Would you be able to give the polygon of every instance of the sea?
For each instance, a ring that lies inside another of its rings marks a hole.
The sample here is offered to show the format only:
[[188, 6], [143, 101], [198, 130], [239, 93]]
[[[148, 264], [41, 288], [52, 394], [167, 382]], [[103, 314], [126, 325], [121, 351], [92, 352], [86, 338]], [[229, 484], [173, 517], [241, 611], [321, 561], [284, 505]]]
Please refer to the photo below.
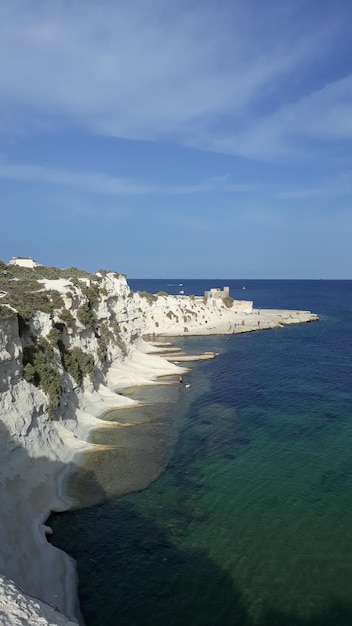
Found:
[[161, 379], [158, 385], [132, 388], [123, 393], [144, 403], [139, 407], [112, 412], [107, 418], [128, 428], [104, 428], [94, 433], [94, 441], [110, 447], [95, 454], [68, 487], [77, 504], [73, 511], [51, 515], [52, 542], [77, 560], [80, 605], [87, 626], [352, 626], [352, 281], [314, 280], [133, 280], [128, 281], [133, 290], [201, 295], [207, 288], [229, 286], [232, 298], [253, 300], [255, 308], [306, 309], [318, 314], [320, 321], [236, 335], [172, 338], [173, 345], [192, 355], [211, 350], [220, 354], [213, 360], [193, 362], [181, 385], [176, 377]]

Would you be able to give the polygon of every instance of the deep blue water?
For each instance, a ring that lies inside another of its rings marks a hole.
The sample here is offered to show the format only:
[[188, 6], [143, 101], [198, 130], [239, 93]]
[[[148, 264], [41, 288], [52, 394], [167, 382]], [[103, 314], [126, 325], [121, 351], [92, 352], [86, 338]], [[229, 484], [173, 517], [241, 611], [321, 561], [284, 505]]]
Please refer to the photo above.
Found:
[[[211, 349], [221, 354], [217, 359], [196, 364], [181, 386], [171, 379], [172, 384], [132, 389], [127, 394], [144, 401], [145, 407], [112, 413], [111, 420], [139, 422], [129, 438], [116, 429], [96, 432], [96, 442], [116, 445], [111, 453], [92, 458], [71, 491], [86, 504], [93, 489], [106, 493], [109, 498], [103, 503], [51, 517], [55, 543], [77, 558], [82, 610], [88, 626], [109, 625], [142, 626], [191, 625], [287, 626], [352, 625], [352, 506], [352, 281], [191, 281], [181, 280], [129, 281], [133, 290], [178, 292], [199, 295], [211, 287], [229, 285], [232, 297], [253, 300], [256, 307], [308, 309], [319, 314], [319, 322], [233, 336], [175, 338], [175, 343], [192, 354]], [[132, 475], [154, 476], [160, 477], [142, 491], [117, 497], [118, 487]]]

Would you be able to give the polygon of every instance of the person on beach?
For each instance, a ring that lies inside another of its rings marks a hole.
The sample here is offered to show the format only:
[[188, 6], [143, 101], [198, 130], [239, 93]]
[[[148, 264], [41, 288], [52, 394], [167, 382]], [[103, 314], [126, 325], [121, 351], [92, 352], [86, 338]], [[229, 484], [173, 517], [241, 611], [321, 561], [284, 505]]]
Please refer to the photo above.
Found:
[[182, 384], [183, 382], [183, 378], [181, 374], [179, 377], [179, 383]]

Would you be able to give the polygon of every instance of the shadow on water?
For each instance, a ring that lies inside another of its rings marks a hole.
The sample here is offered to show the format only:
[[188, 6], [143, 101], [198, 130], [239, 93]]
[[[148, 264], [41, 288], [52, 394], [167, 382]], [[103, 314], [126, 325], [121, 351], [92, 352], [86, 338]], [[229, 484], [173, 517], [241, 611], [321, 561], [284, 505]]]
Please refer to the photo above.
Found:
[[[197, 626], [352, 626], [352, 609], [333, 597], [326, 597], [325, 608], [319, 613], [312, 608], [310, 617], [302, 617], [304, 611], [298, 604], [295, 612], [286, 613], [262, 604], [262, 599], [253, 600], [248, 591], [231, 572], [215, 563], [204, 550], [192, 546], [190, 528], [195, 523], [207, 525], [207, 511], [197, 499], [198, 463], [217, 461], [220, 455], [233, 458], [239, 448], [246, 449], [251, 443], [241, 423], [234, 427], [235, 412], [229, 408], [225, 412], [215, 404], [203, 408], [200, 413], [198, 403], [191, 400], [187, 408], [193, 417], [192, 422], [181, 435], [169, 467], [174, 488], [173, 493], [172, 515], [165, 514], [163, 498], [152, 507], [152, 512], [142, 514], [127, 498], [114, 498], [86, 509], [53, 515], [49, 522], [54, 531], [53, 543], [73, 556], [77, 562], [81, 608], [87, 626], [150, 626], [182, 626], [186, 624]], [[98, 489], [93, 499], [103, 498], [95, 473], [81, 474], [82, 489]], [[185, 465], [192, 466], [192, 471], [184, 472]], [[117, 481], [121, 480], [122, 465], [121, 472], [117, 472]], [[63, 540], [57, 539], [56, 530]], [[271, 586], [269, 576], [266, 585]]]
[[[173, 545], [167, 533], [157, 523], [138, 514], [129, 503], [114, 501], [89, 509], [70, 519], [71, 554], [78, 561], [78, 575], [83, 567], [87, 579], [87, 567], [90, 573], [90, 583], [80, 590], [80, 601], [87, 626], [102, 624], [106, 626], [121, 625], [169, 625], [190, 624], [196, 625], [249, 624], [241, 597], [228, 574], [214, 565], [206, 555], [198, 550], [180, 550]], [[108, 537], [105, 524], [109, 518], [109, 528], [114, 529], [113, 536]], [[75, 538], [83, 533], [85, 538], [76, 543]], [[102, 535], [106, 541], [102, 548]], [[65, 519], [64, 513], [59, 517]]]
[[[55, 517], [60, 526], [68, 523], [65, 547], [78, 562], [78, 574], [84, 571], [85, 585], [79, 588], [81, 607], [87, 626], [150, 626], [180, 626], [186, 624], [196, 626], [350, 626], [352, 622], [352, 612], [337, 601], [332, 601], [326, 611], [312, 619], [306, 620], [294, 615], [279, 613], [274, 610], [257, 619], [248, 613], [243, 594], [230, 575], [212, 562], [204, 551], [193, 549], [182, 549], [175, 547], [167, 531], [155, 521], [139, 514], [132, 505], [121, 500], [115, 500], [70, 515], [63, 513]], [[107, 533], [107, 521], [110, 527]]]
[[[312, 597], [311, 606], [307, 608], [310, 599], [290, 604], [290, 609], [284, 612], [285, 598], [280, 605], [280, 611], [274, 600], [266, 603], [265, 592], [270, 590], [271, 580], [269, 575], [264, 574], [264, 591], [262, 599], [254, 596], [240, 577], [212, 560], [209, 542], [204, 542], [200, 549], [189, 529], [194, 531], [197, 522], [203, 526], [203, 538], [211, 536], [207, 528], [207, 509], [196, 493], [203, 477], [199, 469], [218, 463], [223, 459], [231, 461], [251, 450], [254, 428], [248, 428], [248, 420], [241, 419], [242, 404], [238, 412], [231, 404], [232, 400], [219, 392], [217, 396], [203, 394], [198, 398], [192, 381], [192, 394], [187, 401], [187, 418], [174, 450], [174, 454], [168, 466], [169, 471], [153, 497], [153, 506], [143, 511], [127, 498], [115, 498], [83, 510], [55, 515], [49, 522], [54, 529], [53, 542], [76, 558], [80, 582], [79, 591], [81, 607], [87, 626], [150, 626], [180, 626], [185, 624], [195, 626], [352, 626], [352, 609], [331, 594], [323, 598], [320, 613]], [[257, 430], [265, 425], [276, 433], [276, 423], [261, 419], [262, 405], [269, 402], [266, 395], [261, 394], [256, 424]], [[332, 491], [336, 482], [344, 483], [342, 474], [329, 474], [322, 479], [321, 491]], [[122, 464], [117, 472], [110, 458], [108, 464], [115, 473], [118, 483], [128, 475], [128, 468]], [[137, 450], [138, 463], [144, 464], [140, 450]], [[171, 482], [172, 486], [166, 499], [162, 497]], [[257, 386], [250, 393], [257, 399]], [[241, 384], [235, 383], [239, 394]], [[255, 538], [260, 539], [260, 527]], [[227, 407], [221, 403], [226, 397]], [[257, 574], [253, 563], [253, 577]], [[171, 515], [165, 510], [170, 505]], [[285, 568], [284, 557], [281, 566]], [[245, 396], [242, 403], [246, 407]]]

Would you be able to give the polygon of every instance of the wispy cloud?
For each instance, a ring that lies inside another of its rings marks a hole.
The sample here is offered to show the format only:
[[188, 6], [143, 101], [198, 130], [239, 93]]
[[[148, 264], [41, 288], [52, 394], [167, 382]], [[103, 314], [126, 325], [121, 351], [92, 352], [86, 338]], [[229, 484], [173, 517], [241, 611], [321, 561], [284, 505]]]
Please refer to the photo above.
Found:
[[112, 198], [110, 199], [93, 196], [80, 193], [80, 191], [64, 188], [53, 193], [49, 191], [36, 194], [36, 204], [38, 212], [48, 221], [62, 224], [67, 223], [72, 226], [74, 222], [79, 223], [101, 219], [105, 222], [116, 223], [127, 222], [130, 218], [135, 219], [136, 215], [135, 208], [129, 205], [125, 198], [119, 199]]
[[49, 168], [38, 165], [22, 164], [11, 164], [0, 160], [0, 179], [11, 181], [12, 180], [79, 189], [83, 191], [97, 194], [115, 196], [168, 195], [183, 195], [201, 193], [206, 193], [214, 191], [228, 191], [234, 193], [244, 192], [248, 189], [245, 185], [232, 183], [227, 176], [219, 177], [212, 177], [198, 183], [186, 185], [156, 185], [148, 184], [138, 181], [128, 180], [116, 177], [110, 177], [104, 173], [94, 172], [75, 172], [57, 168]]
[[322, 198], [338, 196], [350, 196], [352, 192], [352, 173], [346, 173], [340, 175], [336, 178], [324, 181], [321, 185], [313, 187], [303, 188], [299, 188], [281, 191], [274, 194], [275, 197], [279, 199], [290, 200], [303, 200], [317, 198]]
[[208, 139], [210, 148], [213, 141], [213, 148], [226, 153], [236, 153], [248, 157], [274, 158], [279, 155], [296, 154], [302, 155], [303, 149], [306, 155], [318, 152], [314, 142], [348, 140], [352, 140], [352, 73], [344, 78], [331, 83], [307, 95], [301, 96], [296, 102], [287, 104], [273, 114], [262, 116], [254, 122], [251, 128], [226, 137], [217, 137]]
[[[82, 2], [65, 0], [50, 3], [40, 0], [30, 4], [24, 0], [0, 1], [0, 56], [5, 59], [0, 76], [0, 127], [3, 131], [36, 130], [51, 127], [71, 126], [115, 137], [152, 140], [169, 139], [204, 149], [246, 156], [263, 158], [292, 153], [306, 137], [327, 140], [351, 137], [351, 75], [337, 81], [333, 73], [325, 76], [325, 82], [315, 76], [312, 70], [332, 54], [339, 23], [314, 16], [309, 20], [308, 10], [293, 10], [296, 3], [286, 2], [284, 8], [265, 6], [262, 11], [243, 0], [216, 8], [211, 2], [172, 5], [156, 0], [152, 2]], [[123, 183], [115, 181], [112, 185], [123, 187]]]

